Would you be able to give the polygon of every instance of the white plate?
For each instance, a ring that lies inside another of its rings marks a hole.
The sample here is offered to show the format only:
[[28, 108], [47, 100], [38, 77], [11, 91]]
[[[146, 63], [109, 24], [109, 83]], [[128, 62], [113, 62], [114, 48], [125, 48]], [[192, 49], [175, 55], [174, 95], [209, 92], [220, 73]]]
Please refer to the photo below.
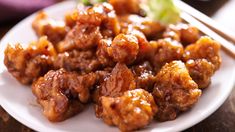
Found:
[[[3, 63], [4, 54], [4, 50], [8, 42], [9, 43], [14, 43], [19, 42], [26, 45], [30, 42], [37, 39], [31, 27], [31, 23], [35, 15], [32, 15], [24, 20], [18, 24], [11, 30], [10, 30], [2, 40], [0, 46], [0, 103], [3, 108], [12, 116], [17, 120], [27, 126], [37, 131], [47, 131], [52, 132], [73, 131], [100, 132], [98, 131], [107, 132], [116, 132], [120, 131], [115, 127], [111, 127], [107, 125], [100, 120], [96, 118], [94, 114], [93, 107], [91, 106], [81, 113], [65, 121], [58, 123], [52, 123], [47, 120], [42, 114], [42, 110], [37, 104], [33, 95], [30, 88], [19, 83], [8, 73]], [[176, 120], [159, 123], [159, 122], [154, 121], [146, 128], [140, 131], [154, 131], [158, 132], [169, 131], [180, 131], [190, 127], [201, 121], [207, 117], [215, 111], [225, 100], [228, 96], [232, 89], [235, 81], [235, 61], [223, 52], [222, 53], [223, 62], [219, 72], [218, 70], [212, 79], [212, 83], [209, 88], [203, 91], [203, 94], [199, 101], [191, 110], [180, 115]], [[55, 18], [62, 19], [65, 11], [75, 8], [76, 4], [72, 1], [68, 1], [53, 6], [46, 9], [45, 10], [50, 16]]]

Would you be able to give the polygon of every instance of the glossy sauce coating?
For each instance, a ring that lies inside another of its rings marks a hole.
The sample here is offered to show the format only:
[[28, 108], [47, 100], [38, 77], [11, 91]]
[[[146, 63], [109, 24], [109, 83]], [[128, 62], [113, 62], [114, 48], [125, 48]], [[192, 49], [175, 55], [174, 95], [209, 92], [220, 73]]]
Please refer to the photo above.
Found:
[[30, 84], [36, 79], [42, 75], [43, 75], [49, 70], [52, 68], [52, 62], [51, 57], [55, 56], [56, 54], [55, 50], [53, 46], [47, 39], [47, 37], [42, 37], [38, 42], [34, 42], [30, 44], [27, 48], [24, 48], [19, 44], [12, 46], [8, 44], [7, 48], [6, 48], [4, 53], [5, 55], [4, 59], [4, 63], [10, 73], [20, 82], [24, 84]]
[[69, 30], [64, 21], [60, 21], [52, 19], [51, 19], [43, 12], [39, 12], [34, 20], [32, 24], [32, 28], [34, 29], [36, 33], [39, 37], [46, 36], [47, 36], [49, 41], [50, 41], [54, 44], [56, 44], [62, 40], [63, 40], [68, 31]]
[[38, 103], [42, 106], [43, 110], [43, 114], [51, 121], [55, 122], [64, 120], [78, 113], [83, 109], [84, 105], [83, 103], [87, 103], [90, 97], [89, 89], [95, 84], [96, 80], [96, 76], [92, 73], [84, 75], [78, 75], [77, 73], [73, 72], [68, 72], [63, 69], [59, 69], [61, 70], [53, 71], [49, 71], [44, 77], [40, 77], [37, 81], [33, 83], [32, 88], [32, 90], [34, 94], [37, 98]]
[[31, 25], [38, 37], [38, 41], [32, 43], [24, 48], [19, 44], [12, 46], [8, 45], [5, 51], [4, 63], [8, 70], [17, 80], [23, 84], [32, 84], [32, 90], [42, 108], [44, 116], [53, 122], [57, 122], [65, 120], [81, 112], [86, 105], [92, 102], [95, 110], [94, 115], [95, 115], [109, 125], [115, 125], [122, 131], [131, 131], [140, 129], [146, 127], [152, 120], [165, 121], [176, 119], [183, 112], [188, 110], [196, 104], [200, 97], [203, 89], [208, 88], [211, 82], [211, 78], [221, 65], [220, 44], [214, 40], [206, 36], [202, 36], [197, 28], [189, 24], [182, 23], [165, 25], [144, 16], [139, 4], [140, 0], [110, 0], [109, 3], [102, 3], [91, 6], [83, 6], [81, 5], [65, 14], [64, 20], [59, 20], [51, 19], [45, 12], [39, 12]]
[[215, 66], [210, 62], [209, 62], [205, 59], [198, 59], [196, 60], [189, 60], [186, 62], [186, 66], [188, 70], [190, 75], [195, 82], [197, 83], [199, 88], [207, 88], [211, 82], [211, 78], [215, 71]]
[[152, 120], [154, 115], [157, 111], [157, 107], [151, 94], [146, 91], [142, 89], [134, 89], [136, 90], [131, 90], [124, 93], [122, 96], [114, 98], [112, 97], [104, 97], [106, 96], [101, 97], [101, 102], [102, 112], [99, 116], [103, 119], [106, 124], [118, 126], [121, 131], [130, 131], [139, 129], [144, 127], [149, 124]]
[[220, 44], [217, 42], [206, 36], [203, 37], [202, 37], [194, 44], [188, 45], [185, 49], [184, 56], [184, 60], [195, 59], [206, 59], [214, 65], [216, 70], [219, 69], [219, 68], [221, 64], [220, 48]]
[[172, 120], [176, 118], [179, 112], [188, 110], [190, 108], [197, 102], [201, 94], [201, 90], [199, 88], [198, 90], [198, 85], [193, 81], [188, 72], [184, 63], [180, 61], [173, 61], [173, 62], [165, 64], [159, 72], [156, 77], [156, 81], [153, 92], [153, 96], [155, 100], [155, 101], [159, 108], [159, 112], [156, 115], [156, 119], [160, 121]]

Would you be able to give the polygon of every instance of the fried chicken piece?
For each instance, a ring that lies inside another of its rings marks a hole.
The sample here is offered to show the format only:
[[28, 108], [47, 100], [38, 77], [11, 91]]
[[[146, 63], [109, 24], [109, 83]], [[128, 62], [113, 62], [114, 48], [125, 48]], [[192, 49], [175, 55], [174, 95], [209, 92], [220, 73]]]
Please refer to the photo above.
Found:
[[141, 31], [147, 37], [145, 38], [151, 39], [161, 32], [165, 27], [158, 22], [150, 20], [149, 18], [143, 17], [142, 17], [138, 15], [128, 14], [130, 15], [124, 15], [118, 16], [121, 28], [121, 32], [125, 34], [130, 26], [134, 29]]
[[136, 58], [138, 54], [139, 50], [138, 40], [135, 36], [131, 35], [119, 34], [114, 39], [110, 47], [109, 49], [108, 47], [108, 52], [109, 56], [110, 56], [117, 62], [119, 62], [127, 64], [131, 64]]
[[91, 25], [100, 26], [101, 28], [101, 32], [105, 39], [106, 38], [113, 37], [117, 35], [120, 31], [120, 26], [114, 10], [112, 6], [108, 3], [103, 3], [101, 4], [97, 4], [91, 7], [90, 7], [84, 11], [79, 11], [77, 17], [77, 21], [83, 24], [87, 24]]
[[132, 66], [132, 71], [135, 77], [137, 88], [141, 88], [146, 90], [147, 91], [152, 92], [152, 88], [153, 89], [156, 78], [155, 73], [154, 74], [153, 69], [151, 65], [148, 61], [147, 61], [140, 64], [139, 64]]
[[66, 12], [64, 18], [65, 24], [72, 29], [76, 24], [78, 20], [79, 11], [80, 12], [85, 12], [87, 7], [82, 4], [78, 4], [76, 7], [76, 9]]
[[172, 38], [172, 39], [180, 42], [186, 45], [194, 43], [198, 40], [200, 35], [199, 34], [199, 30], [195, 27], [191, 25], [187, 24], [183, 24], [181, 23], [177, 25], [170, 24], [167, 28], [165, 32], [163, 34], [164, 37], [167, 38]]
[[197, 102], [201, 94], [201, 90], [199, 88], [198, 90], [198, 85], [193, 81], [189, 74], [187, 69], [186, 68], [184, 63], [180, 61], [173, 61], [170, 63], [165, 64], [159, 72], [156, 77], [156, 81], [153, 92], [152, 94], [158, 107], [159, 107], [159, 111], [156, 115], [156, 119], [160, 121], [163, 121], [172, 120], [176, 118], [179, 112], [188, 110], [189, 109]]
[[65, 13], [64, 20], [66, 25], [72, 29], [76, 24], [77, 20], [76, 18], [78, 14], [78, 12], [76, 8], [75, 10], [69, 11]]
[[51, 19], [47, 16], [47, 14], [42, 11], [40, 12], [39, 12], [34, 20], [33, 19], [32, 26], [38, 37], [45, 36], [47, 36], [49, 41], [50, 41], [54, 44], [56, 44], [62, 40], [63, 40], [68, 31], [68, 28], [64, 22], [65, 21], [62, 21]]
[[215, 68], [215, 70], [218, 70], [221, 64], [220, 48], [220, 44], [216, 41], [206, 36], [203, 36], [205, 37], [201, 37], [195, 44], [188, 45], [185, 49], [184, 56], [183, 54], [183, 59], [186, 63], [187, 60], [194, 59], [192, 60], [201, 59], [205, 59], [214, 64]]
[[94, 73], [87, 74], [83, 75], [78, 75], [77, 73], [73, 72], [68, 72], [63, 69], [59, 69], [61, 70], [54, 71], [52, 70], [47, 73], [44, 77], [40, 77], [37, 81], [34, 82], [32, 86], [32, 90], [37, 99], [38, 103], [42, 106], [43, 110], [43, 113], [50, 121], [55, 122], [62, 121], [82, 111], [84, 106], [84, 103], [87, 103], [90, 96], [89, 92], [90, 88], [94, 85], [96, 81], [96, 77]]
[[114, 10], [112, 9], [113, 10], [109, 13], [107, 15], [106, 19], [104, 19], [101, 25], [101, 30], [100, 28], [103, 37], [106, 38], [112, 38], [119, 34], [120, 32], [121, 27], [120, 26], [118, 19]]
[[[97, 4], [91, 7], [87, 8], [81, 7], [83, 9], [79, 9], [67, 15], [67, 22], [68, 24], [73, 26], [73, 27], [73, 29], [66, 35], [65, 40], [58, 45], [58, 52], [62, 52], [74, 49], [85, 50], [90, 49], [96, 47], [99, 42], [102, 38], [111, 38], [115, 36], [119, 33], [120, 29], [120, 27], [115, 13], [112, 6], [110, 4], [106, 3], [101, 3], [103, 4]], [[78, 22], [74, 27], [74, 21]]]
[[108, 3], [103, 3], [99, 4], [96, 4], [92, 6], [87, 8], [87, 9], [82, 11], [82, 10], [78, 12], [77, 16], [76, 18], [78, 22], [85, 24], [85, 23], [93, 25], [99, 26], [101, 25], [103, 20], [104, 20], [108, 17], [108, 13], [109, 13], [113, 11], [113, 6]]
[[64, 40], [58, 44], [57, 49], [59, 52], [63, 52], [68, 51], [75, 49], [84, 50], [92, 49], [92, 48], [96, 47], [99, 41], [102, 37], [102, 36], [99, 30], [99, 27], [87, 24], [82, 24], [78, 23], [77, 25], [73, 27], [73, 29], [69, 31], [69, 32], [66, 36]]
[[150, 57], [150, 61], [153, 66], [157, 68], [161, 68], [166, 63], [168, 63], [174, 60], [180, 60], [182, 58], [184, 51], [183, 46], [181, 44], [174, 40], [168, 38], [166, 39], [161, 39], [157, 41], [151, 41], [150, 44], [152, 48], [153, 52], [151, 56]]
[[66, 70], [73, 71], [79, 71], [83, 72], [88, 73], [92, 71], [94, 71], [100, 67], [101, 67], [101, 63], [97, 60], [97, 58], [95, 54], [95, 51], [91, 50], [85, 51], [73, 50], [71, 51], [70, 51], [58, 54], [58, 56], [56, 56], [53, 62], [54, 68], [54, 69], [65, 68]]
[[115, 11], [118, 15], [131, 14], [141, 14], [141, 9], [139, 5], [140, 1], [141, 0], [109, 0], [109, 3], [113, 6]]
[[134, 89], [136, 86], [135, 80], [133, 74], [129, 68], [124, 64], [120, 63], [117, 63], [115, 67], [113, 69], [109, 77], [103, 82], [98, 90], [99, 90], [100, 96], [105, 96], [116, 97], [122, 94], [126, 91], [132, 89]]
[[97, 81], [96, 85], [98, 85], [98, 86], [104, 82], [106, 78], [107, 79], [110, 75], [111, 73], [113, 68], [106, 68], [102, 70], [99, 70], [95, 71], [95, 73], [97, 77]]
[[143, 61], [149, 58], [152, 48], [145, 36], [141, 31], [135, 29], [134, 30], [132, 26], [129, 26], [127, 31], [126, 34], [135, 36], [138, 40], [139, 50], [139, 52], [135, 61], [135, 63], [138, 63]]
[[8, 70], [17, 80], [23, 84], [31, 84], [34, 80], [43, 75], [49, 70], [52, 68], [52, 62], [51, 57], [55, 56], [56, 52], [53, 46], [47, 39], [47, 37], [41, 37], [38, 42], [34, 42], [29, 45], [26, 49], [21, 46], [20, 44], [16, 44], [15, 46], [8, 45], [4, 52], [5, 56], [4, 59], [4, 63]]
[[113, 39], [115, 40], [111, 41], [110, 39], [103, 39], [99, 42], [96, 54], [99, 60], [103, 65], [104, 66], [114, 66], [114, 61], [117, 62], [121, 62], [126, 64], [130, 64], [134, 62], [140, 62], [146, 58], [148, 53], [151, 49], [151, 47], [145, 37], [141, 32], [137, 30], [133, 30], [132, 33], [128, 33], [127, 35], [121, 34], [120, 34]]
[[[101, 87], [101, 83], [102, 85], [107, 79], [108, 78], [109, 78], [111, 73], [113, 69], [114, 68], [108, 67], [110, 68], [104, 68], [106, 69], [96, 71], [95, 73], [97, 77], [96, 86], [97, 87], [93, 87], [95, 88], [91, 90], [92, 99], [93, 103], [100, 103], [99, 100], [100, 96], [100, 92], [99, 88]], [[95, 107], [97, 107], [96, 104]]]
[[112, 57], [108, 54], [108, 50], [110, 47], [112, 43], [112, 40], [108, 39], [103, 39], [99, 41], [98, 46], [96, 51], [96, 55], [99, 61], [103, 66], [104, 67], [110, 66], [113, 67], [115, 66], [115, 62], [114, 62]]
[[99, 99], [101, 96], [105, 96], [116, 97], [122, 95], [125, 91], [133, 89], [137, 88], [136, 87], [135, 79], [133, 74], [129, 68], [124, 64], [120, 63], [117, 63], [115, 67], [113, 69], [110, 75], [107, 77], [106, 78], [102, 84], [96, 89], [94, 97], [94, 102], [99, 103]]
[[209, 62], [205, 59], [198, 59], [196, 60], [189, 60], [186, 62], [186, 66], [188, 70], [190, 75], [195, 82], [197, 83], [199, 88], [204, 89], [202, 88], [207, 88], [209, 85], [211, 81], [211, 78], [215, 71], [215, 69], [214, 65], [210, 62]]
[[136, 89], [134, 90], [130, 90], [125, 92], [122, 96], [114, 98], [115, 97], [107, 97], [103, 96], [101, 97], [101, 101], [102, 113], [98, 116], [101, 118], [109, 125], [113, 125], [118, 126], [121, 131], [131, 131], [143, 128], [149, 124], [152, 120], [154, 116], [157, 111], [157, 107], [151, 94], [146, 91], [142, 89]]

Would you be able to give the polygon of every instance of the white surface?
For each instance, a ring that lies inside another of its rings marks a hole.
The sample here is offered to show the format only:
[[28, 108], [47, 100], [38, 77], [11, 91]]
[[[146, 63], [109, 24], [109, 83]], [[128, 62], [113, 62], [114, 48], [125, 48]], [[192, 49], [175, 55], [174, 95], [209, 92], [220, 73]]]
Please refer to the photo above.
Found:
[[[88, 109], [74, 117], [62, 122], [58, 123], [52, 123], [47, 120], [42, 114], [41, 108], [37, 104], [33, 95], [30, 88], [22, 85], [15, 80], [7, 71], [3, 63], [3, 59], [4, 55], [3, 53], [7, 43], [13, 43], [19, 42], [26, 45], [32, 40], [36, 40], [36, 36], [35, 36], [31, 27], [31, 23], [34, 16], [31, 16], [21, 22], [8, 32], [6, 36], [2, 40], [0, 46], [0, 103], [3, 108], [12, 116], [19, 121], [29, 127], [37, 131], [50, 132], [74, 131], [99, 132], [118, 132], [119, 130], [115, 127], [110, 127], [95, 117], [94, 112], [91, 105]], [[148, 127], [140, 131], [154, 131], [158, 132], [169, 131], [169, 132], [182, 130], [194, 125], [204, 119], [215, 111], [225, 100], [228, 96], [232, 89], [233, 85], [235, 81], [235, 61], [224, 53], [222, 52], [223, 63], [219, 71], [218, 70], [212, 79], [212, 83], [208, 89], [204, 90], [202, 96], [197, 104], [189, 111], [182, 114], [175, 120], [161, 123], [153, 121]], [[45, 10], [51, 16], [57, 18], [61, 18], [66, 10], [74, 8], [75, 4], [71, 1], [68, 1], [51, 7]]]
[[218, 10], [212, 17], [213, 19], [225, 27], [233, 32], [233, 36], [235, 36], [235, 28], [234, 24], [235, 20], [235, 0], [230, 0], [224, 5], [223, 6], [223, 7]]

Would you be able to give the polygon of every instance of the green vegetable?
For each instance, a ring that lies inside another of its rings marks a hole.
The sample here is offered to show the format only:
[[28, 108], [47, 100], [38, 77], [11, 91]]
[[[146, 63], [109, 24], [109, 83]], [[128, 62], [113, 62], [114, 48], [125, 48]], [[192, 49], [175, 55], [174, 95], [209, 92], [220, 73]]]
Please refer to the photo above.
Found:
[[[180, 21], [180, 11], [174, 4], [173, 0], [142, 0], [142, 3], [140, 3], [140, 6], [147, 16], [153, 20], [159, 21], [164, 24], [174, 24]], [[84, 5], [93, 5], [97, 3], [106, 2], [109, 0], [81, 0]]]
[[146, 0], [146, 2], [141, 4], [141, 8], [143, 8], [146, 12], [147, 16], [151, 18], [152, 20], [156, 20], [159, 21], [164, 24], [169, 24], [174, 23], [172, 24], [179, 22], [181, 20], [180, 17], [180, 11], [174, 4], [173, 0]]
[[97, 3], [106, 2], [108, 0], [82, 0], [82, 3], [85, 5], [93, 5]]

